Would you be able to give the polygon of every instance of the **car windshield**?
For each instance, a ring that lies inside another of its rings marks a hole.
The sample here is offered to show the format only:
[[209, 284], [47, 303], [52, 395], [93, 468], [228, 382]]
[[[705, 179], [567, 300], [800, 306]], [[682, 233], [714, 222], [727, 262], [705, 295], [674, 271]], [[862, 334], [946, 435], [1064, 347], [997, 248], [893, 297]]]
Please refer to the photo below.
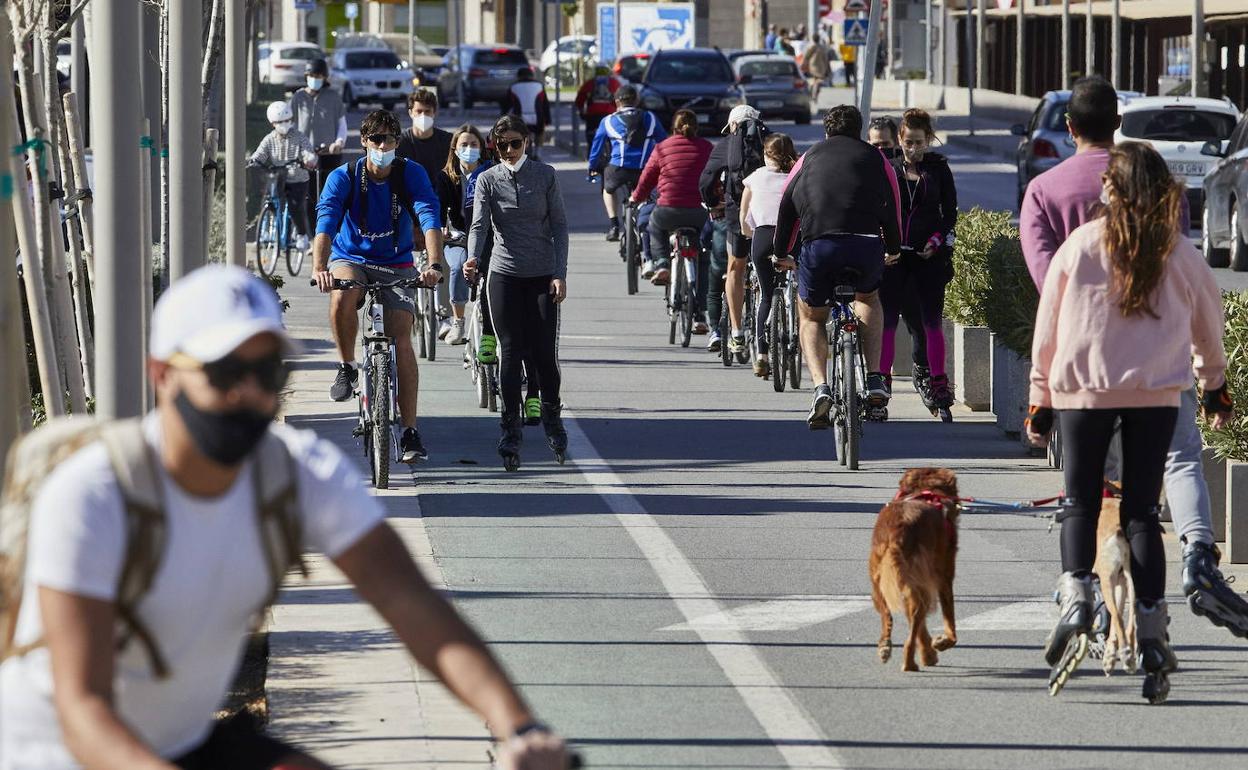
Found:
[[650, 69], [649, 80], [656, 83], [677, 83], [730, 82], [734, 80], [730, 67], [721, 56], [666, 56], [658, 58]]
[[1059, 132], [1067, 132], [1066, 119], [1066, 114], [1069, 101], [1055, 102], [1045, 116], [1041, 128], [1045, 130]]
[[522, 51], [515, 49], [478, 50], [475, 58], [476, 64], [483, 66], [497, 66], [501, 65], [524, 66], [529, 63]]
[[1124, 136], [1140, 139], [1158, 141], [1183, 141], [1200, 142], [1226, 140], [1234, 129], [1235, 117], [1229, 114], [1191, 109], [1171, 109], [1131, 111], [1123, 115], [1121, 129]]
[[594, 44], [593, 41], [578, 40], [572, 41], [565, 41], [558, 46], [559, 53], [589, 53]]
[[649, 58], [633, 57], [625, 57], [620, 64], [620, 74], [630, 80], [637, 80], [643, 75], [647, 65], [649, 62]]
[[285, 49], [280, 52], [280, 58], [287, 59], [308, 61], [321, 58], [322, 54], [318, 48], [312, 47], [297, 47]]
[[345, 57], [345, 69], [401, 69], [400, 59], [391, 51], [361, 51], [348, 53]]
[[746, 62], [740, 65], [740, 74], [751, 76], [755, 78], [781, 78], [798, 77], [796, 65], [792, 62], [778, 57], [772, 60]]

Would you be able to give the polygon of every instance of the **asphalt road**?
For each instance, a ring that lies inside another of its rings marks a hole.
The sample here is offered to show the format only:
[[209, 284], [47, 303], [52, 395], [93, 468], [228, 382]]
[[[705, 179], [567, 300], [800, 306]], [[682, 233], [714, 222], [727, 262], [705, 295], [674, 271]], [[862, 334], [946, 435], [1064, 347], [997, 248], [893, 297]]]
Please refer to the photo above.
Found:
[[[1245, 644], [1191, 615], [1181, 601], [1175, 561], [1168, 577], [1173, 614], [1171, 631], [1182, 666], [1167, 706], [1149, 708], [1139, 695], [1140, 678], [1119, 673], [1106, 679], [1090, 660], [1058, 699], [1048, 697], [1040, 648], [1051, 621], [1059, 542], [1041, 520], [1025, 516], [968, 514], [963, 518], [956, 590], [960, 641], [933, 669], [911, 674], [877, 660], [878, 617], [870, 606], [866, 559], [875, 514], [908, 467], [930, 464], [956, 469], [964, 495], [1014, 501], [1058, 494], [1060, 475], [1027, 458], [984, 417], [957, 410], [953, 425], [934, 421], [900, 379], [889, 424], [868, 426], [862, 471], [847, 472], [834, 463], [831, 433], [807, 431], [803, 420], [811, 389], [778, 394], [740, 365], [727, 370], [701, 349], [668, 346], [661, 294], [649, 285], [628, 298], [613, 244], [603, 243], [600, 203], [577, 161], [556, 163], [573, 233], [560, 351], [573, 461], [554, 464], [538, 428], [528, 428], [520, 472], [504, 474], [496, 454], [497, 418], [479, 409], [458, 349], [439, 345], [437, 362], [421, 364], [420, 427], [431, 457], [396, 494], [415, 496], [452, 600], [485, 636], [543, 717], [580, 747], [591, 768], [1107, 768], [1235, 767], [1248, 753], [1242, 727], [1248, 689]], [[954, 156], [954, 171], [967, 202], [1009, 200], [1012, 181], [1001, 165]], [[298, 325], [324, 318], [325, 301], [306, 287], [306, 275], [285, 290]], [[327, 401], [325, 413], [300, 420], [352, 448], [350, 411]], [[899, 619], [893, 642], [905, 640]]]

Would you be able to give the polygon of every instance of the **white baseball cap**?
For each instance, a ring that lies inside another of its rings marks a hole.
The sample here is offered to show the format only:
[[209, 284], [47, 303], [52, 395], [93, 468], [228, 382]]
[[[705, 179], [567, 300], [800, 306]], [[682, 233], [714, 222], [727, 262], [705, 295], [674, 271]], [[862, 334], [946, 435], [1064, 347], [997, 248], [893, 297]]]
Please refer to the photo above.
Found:
[[731, 111], [727, 123], [721, 133], [727, 133], [736, 124], [744, 120], [757, 120], [761, 117], [758, 110], [746, 104], [741, 104], [736, 106]]
[[182, 353], [202, 363], [214, 362], [226, 356], [255, 335], [268, 332], [278, 336], [287, 355], [298, 351], [283, 325], [280, 301], [272, 288], [242, 267], [213, 264], [196, 270], [171, 285], [161, 296], [153, 311], [149, 354], [156, 360], [167, 361], [174, 353]]

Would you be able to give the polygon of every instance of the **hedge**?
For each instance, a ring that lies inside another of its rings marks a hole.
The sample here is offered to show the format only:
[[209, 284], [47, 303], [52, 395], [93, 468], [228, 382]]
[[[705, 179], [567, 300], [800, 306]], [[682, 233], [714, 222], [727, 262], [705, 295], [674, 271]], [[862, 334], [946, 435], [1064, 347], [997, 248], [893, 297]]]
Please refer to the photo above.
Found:
[[1006, 211], [989, 211], [976, 207], [960, 215], [953, 257], [954, 277], [947, 288], [945, 311], [948, 319], [965, 326], [988, 326], [1006, 347], [1025, 357], [1029, 357], [1038, 296], [1023, 259], [1018, 229], [1010, 223], [1011, 213]]
[[1225, 316], [1224, 341], [1228, 363], [1226, 375], [1232, 396], [1236, 401], [1235, 417], [1224, 430], [1213, 432], [1201, 421], [1206, 445], [1212, 448], [1221, 457], [1239, 461], [1248, 461], [1248, 384], [1248, 292], [1224, 292], [1223, 299]]

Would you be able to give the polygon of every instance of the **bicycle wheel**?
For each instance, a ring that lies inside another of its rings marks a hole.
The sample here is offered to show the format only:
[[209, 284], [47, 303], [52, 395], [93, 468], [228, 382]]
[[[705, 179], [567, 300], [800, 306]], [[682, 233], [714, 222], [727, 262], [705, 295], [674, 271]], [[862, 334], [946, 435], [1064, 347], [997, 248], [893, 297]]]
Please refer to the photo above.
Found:
[[721, 339], [720, 349], [722, 364], [725, 367], [730, 367], [732, 363], [732, 355], [729, 350], [729, 328], [728, 301], [726, 292], [725, 290], [721, 304], [721, 312], [719, 323], [720, 341]]
[[372, 356], [372, 374], [369, 397], [372, 422], [373, 483], [376, 489], [388, 489], [391, 454], [391, 413], [390, 360], [388, 352], [374, 352]]
[[679, 294], [681, 305], [681, 347], [688, 348], [691, 342], [694, 317], [694, 310], [696, 302], [696, 287], [694, 281], [690, 281], [687, 270], [689, 264], [686, 260], [681, 271], [683, 286]]
[[737, 361], [742, 364], [749, 364], [751, 355], [756, 353], [754, 292], [753, 281], [747, 279], [745, 287], [742, 311], [742, 330], [746, 340], [746, 344], [743, 350], [737, 354]]
[[272, 276], [276, 268], [278, 256], [279, 239], [277, 229], [276, 211], [271, 203], [266, 203], [262, 209], [258, 223], [256, 237], [256, 265], [264, 276]]
[[426, 297], [426, 302], [423, 309], [424, 315], [423, 332], [425, 337], [424, 344], [427, 360], [432, 361], [436, 360], [436, 350], [438, 335], [437, 298], [436, 289], [417, 290], [423, 291]]
[[784, 308], [784, 296], [782, 288], [778, 287], [773, 294], [772, 306], [769, 321], [768, 342], [773, 389], [778, 393], [784, 392], [786, 382], [788, 354], [788, 333], [786, 327], [787, 315]]
[[305, 258], [305, 252], [290, 243], [294, 236], [294, 226], [293, 219], [288, 206], [286, 209], [286, 226], [287, 238], [286, 263], [289, 274], [293, 277], [297, 277], [301, 271], [302, 266]]
[[623, 223], [624, 231], [622, 239], [623, 245], [626, 276], [627, 292], [630, 296], [637, 294], [639, 290], [639, 267], [638, 263], [639, 247], [638, 235], [635, 225], [635, 208], [626, 205]]
[[484, 366], [473, 359], [471, 371], [477, 397], [477, 407], [483, 409], [487, 407], [489, 402], [489, 397], [488, 382], [484, 371]]
[[841, 349], [840, 367], [842, 371], [841, 384], [844, 390], [845, 417], [844, 428], [845, 463], [850, 470], [857, 470], [859, 466], [859, 452], [862, 435], [862, 418], [857, 381], [857, 334], [850, 333], [846, 336], [845, 343]]
[[496, 365], [487, 365], [485, 369], [485, 374], [488, 393], [488, 403], [487, 407], [489, 412], [498, 412], [499, 408], [498, 399], [499, 391]]
[[800, 322], [797, 315], [796, 300], [785, 303], [785, 311], [788, 323], [790, 337], [787, 343], [788, 349], [787, 362], [791, 389], [797, 390], [801, 385], [802, 356], [800, 338]]

